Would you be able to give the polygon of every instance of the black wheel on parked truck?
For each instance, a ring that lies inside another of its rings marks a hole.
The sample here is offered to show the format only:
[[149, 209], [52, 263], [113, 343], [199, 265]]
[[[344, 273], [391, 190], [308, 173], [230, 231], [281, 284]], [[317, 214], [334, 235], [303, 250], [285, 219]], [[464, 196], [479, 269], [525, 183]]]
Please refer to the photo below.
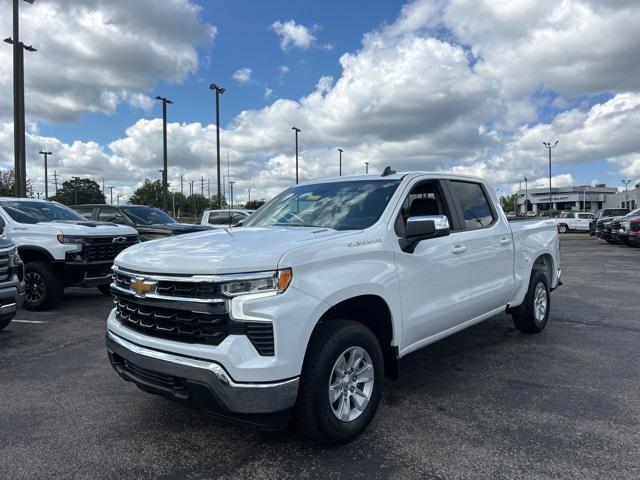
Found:
[[45, 261], [33, 261], [25, 264], [25, 294], [24, 307], [29, 310], [47, 310], [53, 308], [62, 300], [64, 289], [63, 281], [53, 265]]
[[299, 428], [304, 434], [321, 443], [328, 444], [342, 443], [352, 440], [366, 428], [375, 414], [381, 398], [384, 378], [384, 363], [382, 350], [378, 340], [372, 331], [363, 324], [349, 320], [337, 319], [318, 324], [310, 341], [303, 366], [295, 414]]
[[550, 292], [549, 281], [546, 274], [542, 271], [538, 270], [534, 270], [530, 281], [528, 290], [522, 305], [512, 310], [511, 314], [516, 327], [523, 333], [538, 333], [544, 329], [548, 321], [550, 306]]
[[100, 285], [97, 287], [100, 292], [105, 296], [111, 296], [110, 285], [108, 284], [104, 284], [106, 285]]
[[559, 234], [560, 233], [565, 233], [569, 231], [568, 226], [565, 224], [560, 224], [558, 227]]

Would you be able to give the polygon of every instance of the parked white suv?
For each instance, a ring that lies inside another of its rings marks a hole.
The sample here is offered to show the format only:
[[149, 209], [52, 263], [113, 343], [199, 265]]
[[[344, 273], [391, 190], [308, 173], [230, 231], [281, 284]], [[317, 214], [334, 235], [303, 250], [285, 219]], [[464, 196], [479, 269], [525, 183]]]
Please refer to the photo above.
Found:
[[324, 443], [346, 442], [364, 430], [374, 415], [380, 401], [385, 376], [398, 376], [398, 358], [501, 312], [511, 312], [517, 328], [530, 334], [543, 330], [549, 317], [550, 291], [560, 284], [559, 238], [553, 220], [525, 221], [509, 224], [489, 186], [480, 178], [457, 175], [419, 173], [397, 174], [386, 170], [384, 176], [340, 177], [293, 186], [266, 204], [239, 228], [199, 233], [135, 245], [116, 257], [112, 289], [117, 305], [108, 317], [106, 343], [112, 366], [121, 376], [143, 389], [204, 408], [207, 412], [270, 428], [285, 428], [292, 408], [303, 432]]
[[69, 208], [56, 202], [32, 199], [0, 198], [0, 226], [3, 236], [13, 241], [24, 264], [25, 298], [23, 307], [33, 310], [44, 310], [52, 308], [60, 302], [65, 287], [72, 286], [99, 287], [104, 292], [110, 282], [110, 269], [116, 255], [126, 248], [138, 242], [138, 233], [130, 227], [116, 224], [91, 222]]

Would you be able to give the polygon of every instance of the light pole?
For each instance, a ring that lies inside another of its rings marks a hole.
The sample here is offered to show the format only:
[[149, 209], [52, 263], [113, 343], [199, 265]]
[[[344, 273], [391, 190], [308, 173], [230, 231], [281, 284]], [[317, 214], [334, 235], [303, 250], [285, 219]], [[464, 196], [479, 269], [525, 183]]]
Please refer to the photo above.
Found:
[[234, 204], [233, 197], [233, 185], [237, 182], [233, 181], [229, 181], [230, 193], [230, 209], [233, 209], [233, 202]]
[[368, 170], [369, 162], [364, 162], [365, 164], [365, 174], [368, 174]]
[[220, 151], [219, 114], [219, 96], [224, 93], [225, 89], [219, 86], [212, 82], [209, 88], [215, 92], [216, 106], [216, 137], [217, 171], [217, 189], [218, 205], [221, 206], [221, 179], [220, 174], [221, 169], [220, 164]]
[[52, 155], [52, 152], [48, 151], [40, 151], [39, 153], [43, 155], [44, 155], [44, 170], [45, 192], [45, 199], [48, 199], [48, 169], [47, 165], [48, 161], [48, 155]]
[[549, 214], [551, 214], [552, 206], [552, 180], [551, 157], [551, 150], [557, 146], [558, 142], [557, 139], [553, 145], [551, 145], [551, 142], [543, 142], [543, 145], [548, 149], [549, 169], [549, 196], [550, 194], [549, 203]]
[[[24, 89], [24, 50], [31, 52], [37, 51], [32, 46], [28, 46], [19, 41], [19, 0], [13, 0], [13, 37], [4, 39], [5, 42], [13, 45], [13, 88], [14, 110], [14, 161], [15, 191], [16, 197], [26, 197], [27, 192], [26, 183], [26, 161], [25, 128]], [[34, 0], [24, 0], [32, 5]]]
[[299, 182], [298, 167], [298, 133], [302, 131], [297, 127], [293, 126], [291, 129], [295, 131], [295, 158], [296, 178], [296, 184], [300, 183]]
[[113, 186], [107, 186], [108, 189], [110, 189], [110, 204], [113, 205]]
[[525, 217], [528, 213], [528, 180], [526, 176], [524, 177], [525, 185]]
[[117, 196], [117, 203], [119, 206], [120, 202], [120, 198], [123, 196], [119, 194]]
[[248, 202], [246, 203], [250, 203], [251, 201], [251, 191], [252, 187], [248, 187]]
[[630, 179], [624, 179], [621, 181], [625, 187], [625, 208], [629, 208], [628, 191], [628, 187], [632, 182], [632, 180]]
[[342, 157], [343, 149], [339, 148], [338, 148], [339, 156], [339, 176], [341, 176], [342, 168]]
[[173, 102], [166, 98], [161, 96], [156, 96], [156, 99], [162, 102], [163, 112], [163, 159], [162, 182], [162, 209], [167, 212], [168, 204], [168, 173], [167, 150], [167, 104], [172, 104]]

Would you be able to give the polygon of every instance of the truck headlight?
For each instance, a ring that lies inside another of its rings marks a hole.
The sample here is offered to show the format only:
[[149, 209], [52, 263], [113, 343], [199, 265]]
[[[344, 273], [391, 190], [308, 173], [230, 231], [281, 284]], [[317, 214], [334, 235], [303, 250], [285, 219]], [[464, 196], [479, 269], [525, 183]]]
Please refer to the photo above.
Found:
[[290, 268], [274, 271], [233, 275], [225, 275], [221, 287], [221, 292], [228, 297], [233, 297], [243, 295], [269, 292], [282, 293], [286, 290], [290, 283], [292, 278], [292, 270]]

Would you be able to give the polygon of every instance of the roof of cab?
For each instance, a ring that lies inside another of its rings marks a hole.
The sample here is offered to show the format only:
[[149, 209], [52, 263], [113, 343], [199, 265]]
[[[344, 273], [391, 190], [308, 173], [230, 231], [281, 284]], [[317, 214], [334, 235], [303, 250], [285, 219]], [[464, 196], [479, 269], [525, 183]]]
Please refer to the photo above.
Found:
[[348, 181], [370, 181], [401, 180], [406, 177], [414, 178], [422, 176], [426, 177], [451, 179], [470, 180], [486, 183], [486, 180], [480, 177], [456, 173], [448, 172], [409, 171], [411, 172], [399, 172], [384, 176], [377, 174], [370, 174], [332, 177], [322, 178], [300, 183], [300, 185], [337, 182]]

